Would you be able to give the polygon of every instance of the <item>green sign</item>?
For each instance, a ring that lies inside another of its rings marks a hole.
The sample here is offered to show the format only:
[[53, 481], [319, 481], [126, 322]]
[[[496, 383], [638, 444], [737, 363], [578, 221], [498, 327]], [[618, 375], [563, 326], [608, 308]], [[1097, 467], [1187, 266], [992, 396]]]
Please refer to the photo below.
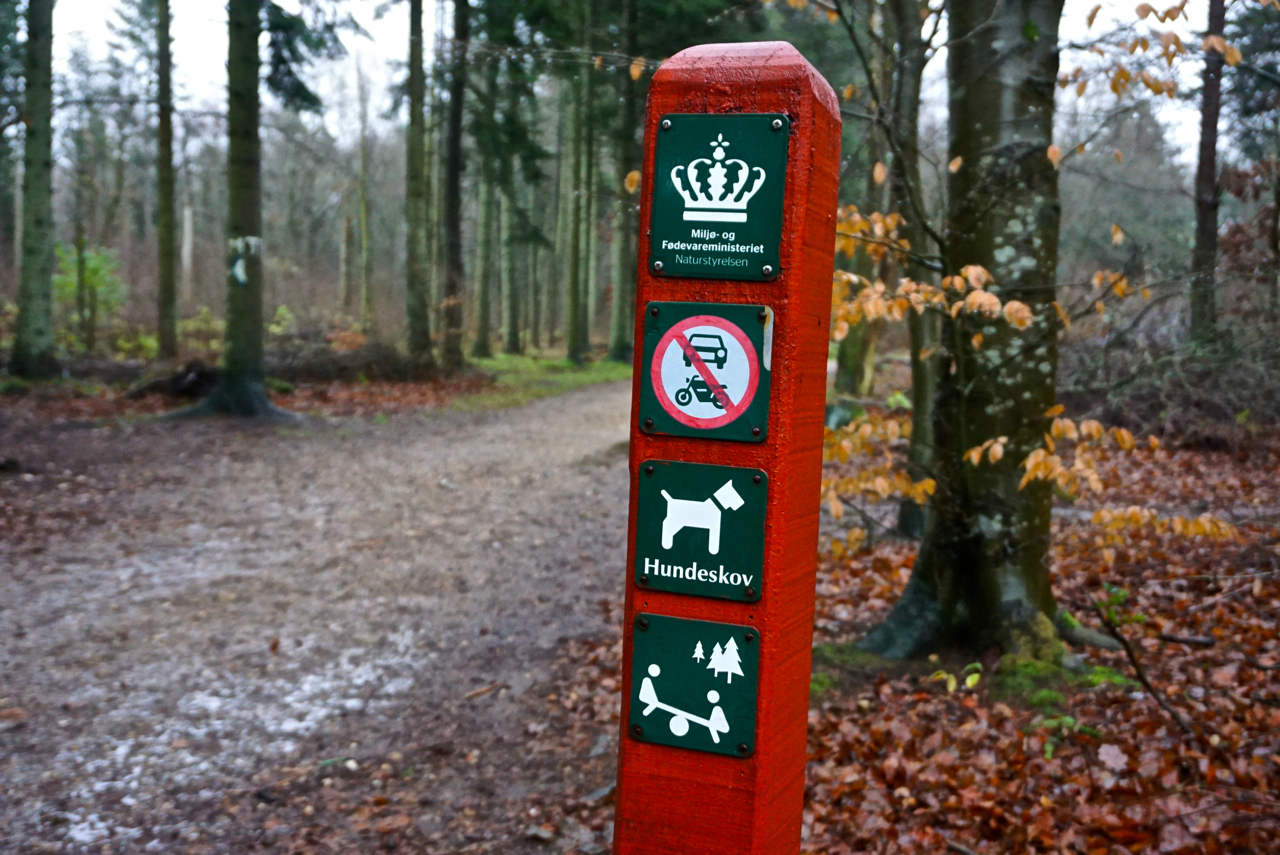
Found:
[[779, 273], [786, 167], [790, 122], [783, 114], [669, 114], [660, 121], [655, 153], [650, 232], [650, 267], [656, 274], [710, 279], [769, 280]]
[[632, 690], [628, 726], [631, 737], [644, 741], [740, 757], [750, 756], [754, 748], [760, 636], [754, 627], [645, 614], [636, 616], [632, 655]]
[[635, 563], [635, 582], [643, 588], [740, 601], [756, 601], [760, 596], [763, 578], [764, 527], [768, 477], [759, 469], [652, 460], [643, 462], [639, 479]]
[[652, 302], [646, 306], [641, 377], [640, 426], [645, 432], [752, 442], [762, 442], [767, 435], [773, 315], [764, 305]]

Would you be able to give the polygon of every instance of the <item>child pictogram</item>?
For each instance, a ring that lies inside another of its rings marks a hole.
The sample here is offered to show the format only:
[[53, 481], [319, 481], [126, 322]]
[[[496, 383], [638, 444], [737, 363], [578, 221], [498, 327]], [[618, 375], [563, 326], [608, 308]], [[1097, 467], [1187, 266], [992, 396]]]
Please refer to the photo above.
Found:
[[720, 735], [729, 733], [730, 728], [722, 708], [718, 705], [720, 694], [714, 689], [707, 692], [707, 701], [714, 705], [708, 717], [704, 718], [661, 702], [658, 697], [653, 681], [661, 675], [661, 668], [656, 664], [650, 664], [647, 670], [649, 676], [644, 677], [638, 696], [640, 702], [646, 705], [641, 714], [647, 717], [657, 708], [673, 714], [668, 726], [673, 735], [680, 737], [685, 736], [689, 731], [689, 723], [693, 722], [705, 727], [714, 743], [718, 744]]
[[722, 514], [724, 510], [737, 510], [745, 504], [730, 480], [715, 492], [712, 498], [696, 501], [673, 498], [665, 489], [660, 492], [667, 502], [667, 513], [662, 525], [661, 543], [664, 549], [672, 549], [675, 534], [686, 528], [705, 529], [708, 533], [708, 551], [712, 556], [719, 553]]

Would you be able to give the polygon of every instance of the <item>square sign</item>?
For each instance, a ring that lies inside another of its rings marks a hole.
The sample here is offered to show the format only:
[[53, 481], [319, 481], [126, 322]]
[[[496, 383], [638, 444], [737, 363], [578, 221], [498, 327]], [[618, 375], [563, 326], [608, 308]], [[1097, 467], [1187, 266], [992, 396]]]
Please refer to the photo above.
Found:
[[758, 631], [752, 627], [640, 613], [635, 619], [628, 732], [637, 740], [739, 757], [749, 756], [754, 750], [759, 651]]
[[767, 280], [778, 275], [790, 120], [783, 114], [668, 114], [660, 120], [655, 150], [649, 266], [656, 274], [710, 279]]
[[635, 561], [635, 582], [643, 588], [746, 602], [758, 601], [762, 589], [767, 475], [758, 469], [652, 460], [643, 462], [639, 479]]
[[661, 302], [652, 302], [646, 307], [641, 376], [640, 428], [649, 433], [755, 442], [762, 442], [767, 435], [773, 314], [761, 305]]

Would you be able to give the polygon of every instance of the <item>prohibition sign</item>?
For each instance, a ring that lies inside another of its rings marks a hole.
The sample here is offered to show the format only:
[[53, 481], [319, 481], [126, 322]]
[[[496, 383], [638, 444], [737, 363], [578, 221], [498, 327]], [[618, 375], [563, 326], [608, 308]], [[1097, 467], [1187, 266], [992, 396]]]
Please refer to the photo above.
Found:
[[760, 380], [760, 367], [754, 344], [740, 327], [724, 318], [712, 315], [697, 315], [683, 320], [671, 327], [662, 337], [654, 349], [650, 369], [652, 389], [659, 403], [668, 415], [686, 427], [708, 430], [729, 424], [743, 414], [752, 403]]

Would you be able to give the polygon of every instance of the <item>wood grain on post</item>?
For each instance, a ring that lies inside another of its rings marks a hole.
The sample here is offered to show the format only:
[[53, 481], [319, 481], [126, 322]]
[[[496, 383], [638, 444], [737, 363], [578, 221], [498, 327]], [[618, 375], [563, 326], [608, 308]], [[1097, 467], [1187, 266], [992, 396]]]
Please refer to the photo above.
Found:
[[[768, 475], [762, 592], [757, 602], [736, 602], [638, 587], [628, 572], [624, 630], [623, 701], [614, 846], [615, 855], [789, 855], [799, 852], [810, 678], [820, 479], [841, 127], [837, 98], [829, 85], [793, 46], [781, 42], [698, 46], [679, 53], [662, 66], [653, 77], [646, 114], [637, 293], [636, 354], [630, 457], [632, 483], [628, 567], [636, 560], [637, 482], [643, 461], [658, 459], [761, 469]], [[790, 122], [779, 274], [769, 282], [663, 277], [651, 270], [649, 229], [654, 180], [655, 139], [664, 114], [784, 114]], [[759, 443], [657, 435], [640, 429], [641, 375], [650, 368], [643, 364], [644, 308], [653, 301], [760, 304], [773, 312], [772, 371], [767, 432]], [[635, 739], [627, 733], [636, 616], [643, 613], [751, 626], [759, 633], [759, 677], [754, 748], [746, 758], [707, 753]]]

